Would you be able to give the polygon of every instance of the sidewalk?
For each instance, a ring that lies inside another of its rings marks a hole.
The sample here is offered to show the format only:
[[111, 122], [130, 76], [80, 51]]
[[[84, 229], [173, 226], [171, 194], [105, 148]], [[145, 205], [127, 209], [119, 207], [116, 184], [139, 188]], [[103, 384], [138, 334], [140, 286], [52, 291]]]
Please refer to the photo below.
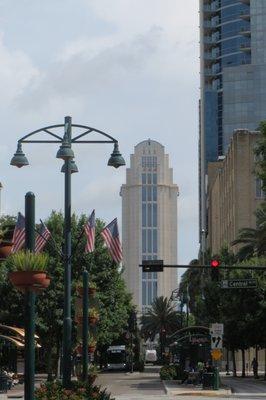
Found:
[[200, 387], [202, 386], [196, 386], [191, 384], [183, 385], [185, 384], [181, 384], [177, 383], [180, 381], [174, 381], [170, 380], [172, 381], [162, 381], [163, 384], [167, 395], [173, 396], [182, 395], [203, 396], [210, 397], [208, 396], [217, 397], [222, 397], [231, 395], [231, 389], [224, 386], [218, 390], [204, 390]]

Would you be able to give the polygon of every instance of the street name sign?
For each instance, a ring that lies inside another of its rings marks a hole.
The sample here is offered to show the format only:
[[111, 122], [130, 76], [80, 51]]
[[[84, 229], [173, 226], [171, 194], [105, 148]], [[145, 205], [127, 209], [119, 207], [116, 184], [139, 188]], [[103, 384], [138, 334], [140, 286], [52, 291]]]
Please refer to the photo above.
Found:
[[256, 288], [257, 286], [257, 279], [253, 278], [248, 278], [250, 279], [232, 279], [222, 280], [220, 284], [220, 287], [223, 289], [237, 289]]

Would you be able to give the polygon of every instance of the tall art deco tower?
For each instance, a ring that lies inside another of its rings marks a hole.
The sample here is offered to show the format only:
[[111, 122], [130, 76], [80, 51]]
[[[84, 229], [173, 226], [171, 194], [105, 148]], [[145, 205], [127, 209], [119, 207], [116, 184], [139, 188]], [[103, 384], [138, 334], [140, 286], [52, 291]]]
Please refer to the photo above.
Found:
[[169, 166], [169, 158], [161, 144], [150, 139], [142, 142], [135, 146], [135, 152], [131, 157], [130, 168], [127, 169], [126, 182], [121, 188], [122, 204], [122, 237], [124, 261], [124, 278], [128, 289], [133, 295], [133, 301], [138, 307], [138, 312], [144, 312], [152, 303], [155, 298], [161, 296], [170, 297], [172, 290], [177, 289], [177, 271], [173, 269], [166, 269], [162, 272], [143, 273], [139, 266], [142, 260], [150, 260], [163, 259], [165, 264], [177, 264], [177, 205], [178, 187], [173, 182], [173, 171]]

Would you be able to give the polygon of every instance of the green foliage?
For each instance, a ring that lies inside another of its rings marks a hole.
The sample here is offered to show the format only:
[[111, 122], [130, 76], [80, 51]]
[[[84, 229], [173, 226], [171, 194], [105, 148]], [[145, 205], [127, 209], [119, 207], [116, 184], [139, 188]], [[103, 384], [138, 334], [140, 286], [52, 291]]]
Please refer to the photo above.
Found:
[[[218, 321], [224, 324], [224, 342], [227, 348], [233, 350], [244, 349], [254, 346], [265, 347], [265, 335], [264, 330], [260, 327], [265, 326], [266, 320], [266, 277], [264, 271], [252, 271], [247, 268], [247, 270], [221, 270], [219, 273], [219, 280], [226, 279], [241, 278], [256, 278], [258, 283], [258, 287], [251, 289], [229, 289], [225, 290], [221, 289], [218, 282], [213, 282], [210, 270], [202, 270], [188, 269], [182, 276], [180, 288], [181, 292], [185, 295], [188, 287], [190, 302], [190, 309], [195, 318], [195, 324], [209, 326], [209, 324]], [[219, 255], [220, 263], [229, 265], [237, 262], [234, 255], [224, 247]], [[246, 266], [262, 266], [266, 265], [266, 257], [255, 257], [244, 261], [239, 265]]]
[[256, 222], [257, 228], [244, 228], [239, 231], [237, 239], [232, 242], [232, 245], [242, 244], [240, 249], [237, 254], [237, 258], [241, 261], [249, 258], [253, 256], [261, 256], [266, 255], [266, 203], [262, 203], [261, 207], [257, 209], [255, 213], [256, 217]]
[[[78, 217], [73, 214], [72, 219], [72, 283], [73, 290], [72, 303], [72, 317], [74, 321], [75, 287], [81, 282], [83, 269], [87, 269], [89, 273], [89, 287], [92, 281], [97, 287], [97, 307], [99, 311], [99, 318], [97, 333], [97, 345], [99, 350], [104, 349], [121, 335], [126, 325], [129, 313], [132, 307], [131, 302], [131, 297], [127, 292], [119, 268], [111, 259], [108, 252], [104, 245], [100, 232], [106, 223], [100, 220], [96, 220], [96, 236], [94, 253], [88, 254], [84, 253], [86, 238], [83, 231], [85, 223], [87, 219], [85, 215]], [[61, 212], [53, 211], [45, 223], [52, 234], [53, 240], [46, 245], [45, 251], [49, 256], [49, 263], [46, 270], [51, 279], [50, 286], [36, 298], [36, 331], [39, 336], [42, 347], [42, 352], [46, 358], [45, 363], [50, 374], [57, 371], [57, 363], [59, 359], [62, 339], [64, 284], [64, 268], [62, 256], [64, 218]], [[7, 278], [7, 268], [3, 265], [0, 271], [0, 296], [1, 300], [0, 317], [0, 322], [23, 327], [24, 316], [23, 311], [23, 295], [12, 287]], [[73, 349], [76, 344], [76, 327], [73, 323]]]
[[175, 379], [176, 375], [176, 370], [175, 366], [163, 366], [160, 370], [160, 376], [161, 380], [171, 380]]
[[163, 330], [166, 334], [170, 334], [176, 331], [180, 326], [180, 321], [178, 313], [174, 310], [169, 300], [165, 297], [162, 296], [155, 299], [153, 303], [151, 308], [142, 316], [141, 321], [142, 328], [141, 330], [143, 334], [147, 337], [153, 338], [157, 333], [161, 334]]
[[72, 382], [72, 387], [69, 389], [64, 389], [61, 382], [58, 381], [54, 382], [49, 382], [42, 384], [39, 388], [35, 390], [35, 400], [89, 400], [93, 399], [98, 400], [113, 400], [110, 394], [105, 391], [107, 390], [101, 390], [100, 386], [95, 386], [87, 382]]
[[34, 253], [28, 250], [23, 250], [16, 253], [11, 254], [7, 259], [5, 263], [6, 267], [10, 271], [46, 271], [48, 266], [49, 258], [48, 254], [42, 253]]
[[13, 237], [13, 233], [14, 231], [16, 218], [15, 217], [7, 216], [1, 216], [0, 219], [0, 243], [4, 241], [11, 242]]
[[99, 316], [99, 314], [96, 308], [92, 307], [93, 308], [89, 308], [89, 317], [94, 318], [98, 318]]
[[262, 121], [260, 124], [259, 129], [261, 133], [261, 137], [258, 141], [255, 148], [256, 162], [255, 166], [255, 170], [256, 176], [262, 180], [262, 187], [265, 192], [266, 192], [266, 121]]

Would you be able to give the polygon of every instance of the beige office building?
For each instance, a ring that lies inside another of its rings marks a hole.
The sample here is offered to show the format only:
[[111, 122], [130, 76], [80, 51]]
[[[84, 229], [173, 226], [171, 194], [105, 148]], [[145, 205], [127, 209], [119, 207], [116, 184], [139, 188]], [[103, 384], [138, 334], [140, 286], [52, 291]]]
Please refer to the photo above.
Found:
[[241, 228], [247, 227], [256, 228], [256, 218], [254, 213], [265, 197], [261, 187], [261, 180], [254, 175], [254, 146], [259, 136], [259, 132], [252, 132], [243, 129], [234, 131], [226, 156], [221, 160], [217, 162], [212, 162], [208, 164], [208, 217], [209, 219], [208, 246], [211, 250], [212, 254], [219, 253], [221, 247], [225, 244], [235, 252], [238, 250], [238, 246], [231, 247], [232, 241], [237, 238], [238, 233]]
[[126, 173], [126, 184], [122, 185], [121, 191], [122, 201], [122, 235], [124, 266], [124, 277], [128, 290], [133, 294], [133, 301], [138, 307], [139, 312], [144, 312], [152, 303], [155, 298], [161, 296], [170, 296], [172, 291], [177, 288], [177, 269], [166, 269], [162, 272], [143, 273], [139, 265], [143, 259], [147, 260], [162, 259], [165, 264], [177, 264], [177, 205], [178, 187], [173, 182], [173, 170], [169, 166], [169, 157], [160, 143], [149, 139], [142, 142], [135, 146], [135, 152], [131, 156], [130, 166]]

